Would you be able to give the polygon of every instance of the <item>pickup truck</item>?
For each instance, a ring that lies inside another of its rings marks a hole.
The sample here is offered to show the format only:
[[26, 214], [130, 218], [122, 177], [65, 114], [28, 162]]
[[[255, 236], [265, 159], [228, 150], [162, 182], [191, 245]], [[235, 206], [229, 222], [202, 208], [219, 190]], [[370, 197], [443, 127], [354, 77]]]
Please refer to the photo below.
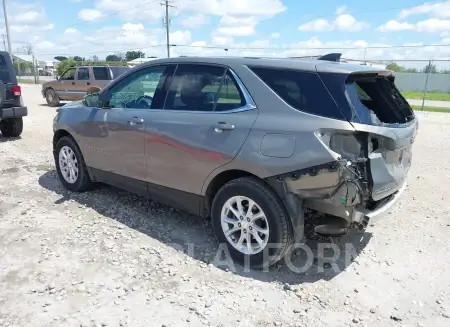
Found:
[[50, 81], [43, 84], [41, 92], [43, 97], [45, 98], [49, 106], [58, 106], [61, 101], [72, 101], [81, 100], [87, 94], [98, 91], [108, 84], [112, 80], [116, 78], [131, 68], [123, 66], [80, 66], [78, 67], [72, 67], [68, 69], [56, 80]]
[[0, 132], [3, 137], [17, 137], [21, 135], [23, 130], [23, 118], [21, 117], [27, 116], [28, 112], [27, 108], [23, 103], [21, 87], [18, 84], [14, 67], [9, 53], [4, 51], [0, 51]]

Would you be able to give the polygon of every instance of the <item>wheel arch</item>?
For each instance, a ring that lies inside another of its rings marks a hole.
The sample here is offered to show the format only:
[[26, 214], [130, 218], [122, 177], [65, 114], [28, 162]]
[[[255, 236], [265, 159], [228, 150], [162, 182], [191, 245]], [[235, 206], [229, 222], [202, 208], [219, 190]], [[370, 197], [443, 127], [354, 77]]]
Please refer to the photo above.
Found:
[[244, 177], [253, 177], [260, 181], [272, 191], [281, 203], [284, 210], [285, 210], [292, 228], [293, 228], [296, 241], [300, 241], [304, 235], [304, 215], [303, 202], [294, 195], [288, 192], [287, 191], [285, 185], [276, 178], [262, 178], [245, 170], [235, 169], [223, 171], [214, 176], [206, 188], [204, 206], [205, 216], [209, 216], [211, 212], [212, 203], [216, 194], [222, 186], [232, 180]]
[[75, 140], [73, 136], [68, 131], [63, 129], [58, 129], [60, 130], [55, 131], [53, 137], [53, 149], [57, 148], [56, 147], [56, 145], [61, 138], [66, 136], [70, 137]]

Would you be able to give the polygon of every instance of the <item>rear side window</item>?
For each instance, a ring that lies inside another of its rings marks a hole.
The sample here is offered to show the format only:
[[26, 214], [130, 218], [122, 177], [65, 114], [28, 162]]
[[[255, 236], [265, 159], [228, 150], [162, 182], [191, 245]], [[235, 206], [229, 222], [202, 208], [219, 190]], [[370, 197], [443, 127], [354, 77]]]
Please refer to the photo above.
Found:
[[[5, 83], [10, 83], [12, 82], [11, 79], [10, 71], [8, 65], [4, 56], [0, 54], [0, 80], [4, 82]], [[14, 71], [13, 73], [15, 73]]]
[[164, 108], [170, 110], [195, 111], [209, 112], [210, 111], [227, 111], [239, 108], [245, 104], [244, 99], [230, 74], [226, 68], [217, 66], [188, 64], [180, 64], [177, 68], [173, 77], [172, 77]]
[[108, 68], [106, 67], [93, 67], [93, 71], [95, 79], [98, 80], [110, 80], [110, 78], [108, 72]]
[[312, 114], [327, 117], [343, 120], [344, 117], [320, 79], [316, 73], [304, 72], [300, 71], [255, 67], [249, 67], [253, 72], [282, 99], [295, 109]]
[[371, 125], [398, 124], [406, 123], [414, 119], [414, 115], [412, 110], [408, 103], [400, 93], [396, 87], [393, 81], [383, 76], [350, 76], [346, 84], [346, 91], [348, 99], [354, 109], [356, 115], [360, 122]]

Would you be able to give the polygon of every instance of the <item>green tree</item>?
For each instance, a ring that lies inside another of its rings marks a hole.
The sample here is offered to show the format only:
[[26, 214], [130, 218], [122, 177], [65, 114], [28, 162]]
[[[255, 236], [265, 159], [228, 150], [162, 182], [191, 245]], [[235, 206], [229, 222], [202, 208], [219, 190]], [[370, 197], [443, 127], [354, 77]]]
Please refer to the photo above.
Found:
[[430, 63], [426, 65], [422, 71], [424, 73], [429, 73], [433, 74], [437, 73], [437, 70], [436, 65]]
[[74, 55], [73, 60], [78, 61], [83, 61], [83, 58], [79, 56], [75, 56]]
[[61, 62], [57, 64], [56, 71], [57, 69], [57, 75], [60, 76], [69, 68], [71, 67], [75, 67], [77, 65], [77, 61], [76, 61], [72, 59], [66, 59], [68, 60], [61, 61]]
[[63, 56], [57, 56], [53, 58], [59, 61], [63, 61], [69, 59], [67, 57]]
[[401, 66], [394, 62], [389, 62], [386, 67], [389, 70], [396, 72], [401, 72], [405, 71], [405, 68], [402, 66]]
[[141, 51], [128, 51], [125, 56], [127, 61], [130, 61], [139, 58], [145, 58], [145, 53], [144, 53]]
[[121, 61], [121, 59], [118, 55], [112, 54], [110, 56], [109, 54], [106, 58], [106, 61]]
[[415, 68], [407, 68], [406, 67], [405, 72], [412, 73], [416, 73], [419, 71]]

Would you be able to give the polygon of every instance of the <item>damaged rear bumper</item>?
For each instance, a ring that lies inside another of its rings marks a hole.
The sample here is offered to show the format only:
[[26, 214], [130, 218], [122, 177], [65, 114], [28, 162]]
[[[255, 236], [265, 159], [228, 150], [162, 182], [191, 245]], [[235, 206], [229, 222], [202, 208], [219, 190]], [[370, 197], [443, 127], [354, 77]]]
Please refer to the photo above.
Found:
[[354, 211], [352, 220], [359, 223], [360, 228], [366, 228], [369, 222], [374, 222], [385, 216], [389, 211], [398, 201], [407, 187], [407, 183], [405, 181], [399, 190], [382, 200], [371, 210], [364, 209], [360, 209], [356, 208]]

